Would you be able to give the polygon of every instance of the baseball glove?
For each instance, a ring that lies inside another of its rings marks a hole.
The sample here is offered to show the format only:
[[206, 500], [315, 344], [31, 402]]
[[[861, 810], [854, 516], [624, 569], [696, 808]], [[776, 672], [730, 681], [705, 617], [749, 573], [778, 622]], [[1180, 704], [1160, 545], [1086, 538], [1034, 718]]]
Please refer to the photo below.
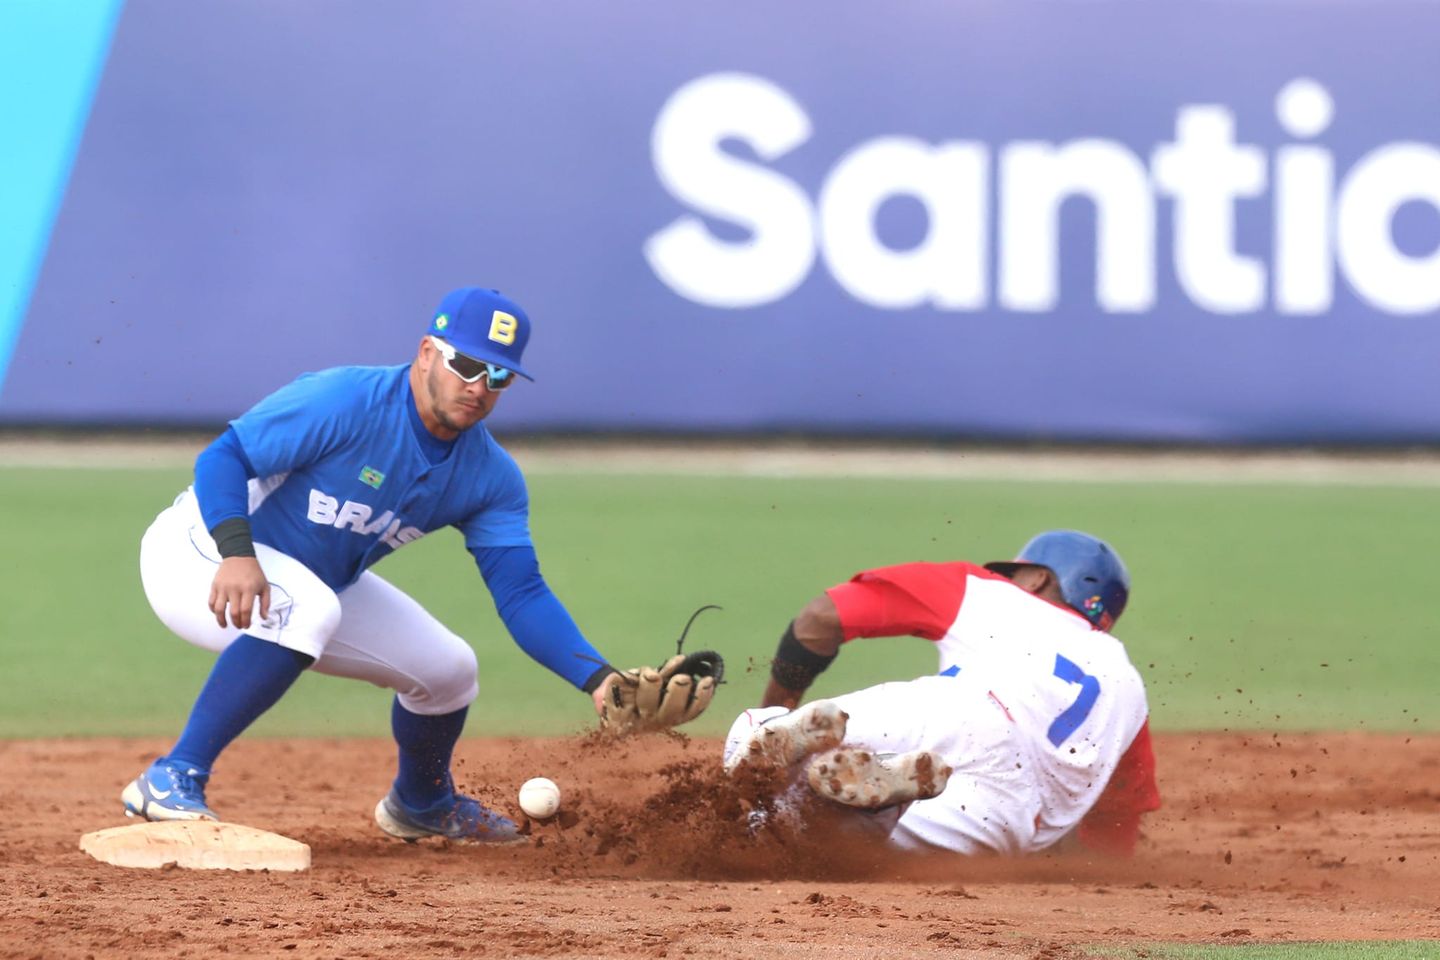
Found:
[[692, 616], [677, 644], [677, 652], [658, 667], [642, 667], [618, 672], [607, 679], [601, 723], [602, 729], [623, 734], [670, 728], [690, 721], [699, 716], [712, 702], [717, 685], [723, 681], [724, 661], [719, 653], [707, 650], [683, 654], [683, 643], [690, 626], [698, 615], [706, 609], [721, 609], [712, 605], [698, 609]]

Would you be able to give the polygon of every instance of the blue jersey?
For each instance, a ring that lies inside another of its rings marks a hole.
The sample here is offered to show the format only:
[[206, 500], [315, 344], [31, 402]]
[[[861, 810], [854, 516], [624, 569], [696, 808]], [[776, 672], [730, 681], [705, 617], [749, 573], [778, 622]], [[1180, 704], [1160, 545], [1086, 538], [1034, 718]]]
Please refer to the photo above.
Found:
[[230, 424], [257, 478], [250, 483], [249, 517], [254, 539], [299, 560], [336, 591], [354, 582], [365, 569], [406, 543], [449, 525], [460, 529], [471, 552], [492, 547], [529, 546], [528, 495], [518, 465], [481, 424], [461, 433], [446, 458], [432, 465], [410, 424], [415, 415], [406, 366], [342, 367], [304, 375], [274, 393]]

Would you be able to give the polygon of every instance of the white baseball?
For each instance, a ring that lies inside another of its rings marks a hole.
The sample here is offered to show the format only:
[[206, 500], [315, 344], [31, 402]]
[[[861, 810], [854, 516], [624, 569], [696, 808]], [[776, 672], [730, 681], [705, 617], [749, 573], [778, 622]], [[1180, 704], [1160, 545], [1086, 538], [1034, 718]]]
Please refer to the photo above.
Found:
[[520, 788], [518, 799], [520, 807], [526, 815], [534, 819], [543, 820], [553, 816], [558, 811], [560, 803], [560, 789], [554, 782], [544, 777], [537, 777], [526, 781]]

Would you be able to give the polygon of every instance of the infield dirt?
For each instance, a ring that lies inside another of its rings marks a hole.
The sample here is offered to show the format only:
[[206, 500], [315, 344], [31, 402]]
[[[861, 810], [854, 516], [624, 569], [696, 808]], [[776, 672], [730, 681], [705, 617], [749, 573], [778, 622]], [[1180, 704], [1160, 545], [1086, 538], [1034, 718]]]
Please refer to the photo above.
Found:
[[1149, 816], [1141, 851], [1132, 861], [1104, 862], [1073, 853], [1021, 860], [889, 857], [868, 848], [813, 848], [805, 837], [744, 828], [748, 788], [732, 788], [718, 775], [718, 742], [661, 736], [617, 744], [592, 740], [465, 739], [457, 771], [461, 785], [517, 817], [515, 790], [529, 776], [548, 775], [566, 792], [563, 816], [533, 828], [528, 846], [487, 848], [431, 840], [409, 846], [378, 833], [370, 813], [389, 783], [393, 747], [384, 741], [241, 740], [228, 751], [209, 793], [221, 815], [310, 843], [315, 866], [305, 874], [125, 870], [95, 862], [76, 848], [81, 833], [122, 823], [118, 792], [166, 744], [150, 740], [0, 741], [6, 828], [0, 842], [0, 957], [446, 957], [454, 956], [645, 957], [1079, 957], [1078, 945], [1141, 945], [1155, 940], [1228, 943], [1440, 937], [1440, 736], [1164, 734], [1156, 738], [1164, 809]]

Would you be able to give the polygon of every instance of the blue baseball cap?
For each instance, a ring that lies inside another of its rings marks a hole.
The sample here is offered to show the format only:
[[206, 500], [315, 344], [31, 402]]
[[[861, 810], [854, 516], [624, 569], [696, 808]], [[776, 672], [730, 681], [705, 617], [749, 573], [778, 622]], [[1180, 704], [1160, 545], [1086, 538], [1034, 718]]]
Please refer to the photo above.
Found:
[[511, 370], [518, 375], [530, 380], [535, 380], [521, 365], [521, 358], [530, 336], [530, 322], [524, 310], [512, 300], [493, 289], [477, 287], [464, 287], [452, 291], [443, 298], [434, 315], [428, 333], [447, 341], [460, 353]]

